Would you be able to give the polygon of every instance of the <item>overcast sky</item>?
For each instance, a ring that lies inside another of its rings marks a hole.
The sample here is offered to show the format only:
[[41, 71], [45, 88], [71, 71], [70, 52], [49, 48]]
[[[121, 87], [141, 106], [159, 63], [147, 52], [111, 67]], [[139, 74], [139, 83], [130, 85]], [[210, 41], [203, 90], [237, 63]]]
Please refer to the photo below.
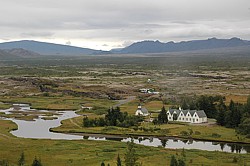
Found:
[[250, 0], [87, 0], [1, 0], [0, 11], [0, 42], [26, 39], [52, 42], [107, 50], [113, 48], [126, 46], [135, 41], [148, 40], [159, 40], [163, 42], [199, 39], [205, 39], [213, 37], [224, 38], [238, 37], [249, 40], [250, 38]]

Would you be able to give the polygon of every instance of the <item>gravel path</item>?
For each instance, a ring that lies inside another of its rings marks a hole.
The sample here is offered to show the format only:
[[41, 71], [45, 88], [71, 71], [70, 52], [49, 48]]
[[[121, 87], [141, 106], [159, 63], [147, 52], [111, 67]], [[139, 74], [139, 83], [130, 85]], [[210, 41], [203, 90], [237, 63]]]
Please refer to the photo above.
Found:
[[113, 105], [113, 108], [118, 107], [124, 104], [128, 103], [132, 101], [137, 97], [135, 96], [129, 96], [128, 98], [124, 100], [120, 100], [118, 101], [119, 103], [115, 105]]

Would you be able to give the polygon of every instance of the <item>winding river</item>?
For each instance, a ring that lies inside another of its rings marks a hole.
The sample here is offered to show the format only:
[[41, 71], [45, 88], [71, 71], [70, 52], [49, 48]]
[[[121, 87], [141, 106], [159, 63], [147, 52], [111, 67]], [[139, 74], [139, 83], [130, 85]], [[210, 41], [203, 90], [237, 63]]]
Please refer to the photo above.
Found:
[[[0, 110], [0, 112], [4, 112], [6, 114], [12, 114], [16, 110], [25, 112], [27, 115], [30, 112], [36, 112], [39, 116], [34, 121], [30, 121], [20, 120], [13, 118], [1, 118], [3, 119], [10, 120], [14, 122], [18, 125], [18, 129], [10, 132], [17, 137], [27, 138], [46, 139], [76, 140], [81, 140], [85, 139], [90, 140], [97, 140], [95, 141], [102, 140], [102, 141], [111, 140], [126, 142], [131, 141], [131, 137], [114, 136], [110, 135], [88, 134], [77, 135], [69, 134], [55, 133], [48, 130], [51, 128], [60, 126], [62, 120], [73, 118], [79, 116], [73, 111], [54, 111], [55, 115], [52, 116], [58, 119], [46, 120], [43, 119], [44, 115], [39, 115], [39, 113], [50, 112], [46, 110], [39, 110], [31, 109], [29, 105], [25, 104], [15, 104], [12, 108], [4, 110]], [[199, 141], [191, 139], [192, 140], [184, 139], [180, 139], [168, 137], [156, 138], [158, 137], [133, 137], [134, 143], [148, 146], [152, 146], [156, 147], [161, 146], [166, 148], [177, 149], [183, 149], [181, 148], [190, 149], [195, 149], [211, 151], [220, 151], [236, 153], [250, 153], [250, 144], [229, 143], [206, 141]]]

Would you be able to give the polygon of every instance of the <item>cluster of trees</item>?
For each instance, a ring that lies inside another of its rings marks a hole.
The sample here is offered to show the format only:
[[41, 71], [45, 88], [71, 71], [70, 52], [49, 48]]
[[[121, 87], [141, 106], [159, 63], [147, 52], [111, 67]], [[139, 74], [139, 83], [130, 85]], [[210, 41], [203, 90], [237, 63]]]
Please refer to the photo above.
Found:
[[220, 101], [218, 105], [218, 114], [216, 120], [217, 118], [217, 123], [220, 125], [231, 128], [235, 128], [237, 132], [243, 134], [248, 136], [246, 137], [250, 137], [250, 95], [247, 100], [247, 103], [245, 104], [236, 103], [231, 100], [229, 106], [226, 106], [223, 101]]
[[231, 100], [229, 105], [227, 106], [225, 103], [225, 97], [221, 96], [201, 96], [195, 99], [185, 98], [182, 100], [181, 107], [184, 109], [193, 109], [204, 110], [207, 115], [208, 118], [212, 118], [216, 119], [219, 125], [231, 128], [235, 128], [237, 132], [247, 135], [250, 137], [250, 96], [248, 97], [247, 102], [246, 104], [235, 103], [235, 102]]
[[182, 109], [199, 110], [204, 110], [208, 118], [216, 118], [218, 110], [217, 109], [217, 103], [221, 100], [225, 100], [225, 97], [221, 96], [209, 96], [204, 95], [194, 98], [183, 98], [181, 102], [181, 105]]
[[84, 117], [83, 122], [83, 126], [86, 127], [104, 126], [114, 126], [125, 127], [138, 126], [139, 122], [141, 122], [143, 121], [143, 117], [132, 115], [128, 115], [128, 113], [126, 112], [121, 112], [119, 107], [115, 108], [115, 109], [113, 108], [109, 109], [106, 115], [105, 114], [105, 118], [101, 118], [89, 119], [88, 117]]
[[[18, 160], [17, 164], [18, 166], [22, 166], [26, 165], [26, 162], [24, 153], [22, 152], [19, 159]], [[41, 160], [36, 158], [37, 157], [35, 157], [31, 165], [32, 166], [42, 166]], [[9, 166], [9, 162], [7, 160], [4, 160], [0, 161], [0, 166]]]
[[168, 117], [165, 107], [163, 106], [160, 113], [159, 113], [157, 118], [153, 120], [153, 123], [156, 124], [163, 124], [168, 123]]
[[238, 127], [241, 122], [241, 119], [244, 113], [244, 105], [238, 103], [234, 103], [231, 99], [229, 106], [226, 106], [224, 102], [221, 100], [218, 105], [218, 113], [216, 119], [218, 124], [222, 126], [225, 126], [230, 128], [234, 128]]
[[247, 135], [248, 138], [250, 138], [250, 97], [249, 95], [247, 102], [243, 107], [244, 107], [244, 111], [241, 119], [241, 122], [236, 130], [238, 132], [242, 134]]

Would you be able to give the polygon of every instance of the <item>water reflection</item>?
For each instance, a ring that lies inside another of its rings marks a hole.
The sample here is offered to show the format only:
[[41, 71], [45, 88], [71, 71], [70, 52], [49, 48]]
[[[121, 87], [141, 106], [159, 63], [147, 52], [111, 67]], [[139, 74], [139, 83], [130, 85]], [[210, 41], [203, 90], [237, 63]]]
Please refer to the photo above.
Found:
[[131, 141], [133, 139], [136, 144], [139, 144], [148, 146], [152, 146], [156, 147], [161, 146], [166, 148], [175, 149], [197, 149], [211, 151], [219, 151], [237, 153], [249, 153], [250, 151], [250, 145], [246, 144], [226, 143], [216, 142], [202, 141], [198, 141], [191, 139], [180, 139], [165, 137], [158, 138], [150, 137], [136, 137], [130, 138], [132, 137], [126, 138], [128, 137], [122, 138], [115, 138], [117, 137], [111, 138], [110, 136], [106, 137], [101, 137], [97, 136], [89, 137], [84, 136], [84, 139], [93, 140], [109, 140], [125, 142]]
[[225, 147], [225, 143], [220, 143], [221, 150], [223, 151], [224, 147]]
[[161, 139], [160, 138], [162, 147], [166, 147], [167, 143], [168, 143], [168, 139]]

